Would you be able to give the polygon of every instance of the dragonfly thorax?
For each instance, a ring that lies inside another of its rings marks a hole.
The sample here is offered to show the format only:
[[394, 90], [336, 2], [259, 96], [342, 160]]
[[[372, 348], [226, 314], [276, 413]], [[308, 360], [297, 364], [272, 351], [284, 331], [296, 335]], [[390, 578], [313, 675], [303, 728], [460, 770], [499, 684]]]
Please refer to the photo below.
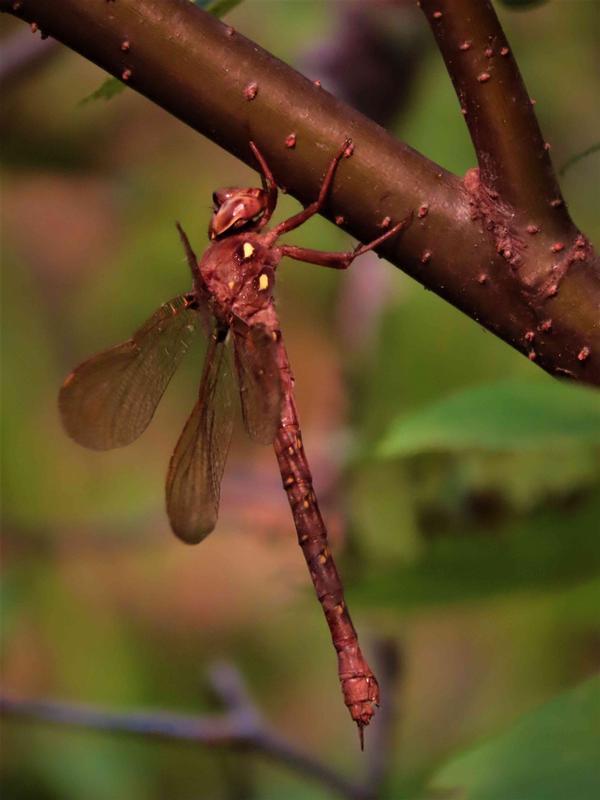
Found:
[[249, 232], [237, 234], [215, 242], [206, 252], [200, 263], [200, 272], [207, 289], [216, 305], [215, 311], [226, 321], [232, 313], [248, 322], [261, 320], [265, 322], [273, 301], [274, 272], [277, 265], [277, 252], [266, 246], [259, 234]]

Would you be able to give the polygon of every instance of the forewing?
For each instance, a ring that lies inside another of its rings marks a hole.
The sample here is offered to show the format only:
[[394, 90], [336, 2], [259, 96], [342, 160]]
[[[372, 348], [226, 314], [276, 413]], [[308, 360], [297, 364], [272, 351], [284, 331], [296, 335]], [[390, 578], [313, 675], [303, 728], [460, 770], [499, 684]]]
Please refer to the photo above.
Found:
[[166, 485], [166, 497], [167, 511], [173, 532], [182, 540], [191, 544], [199, 542], [213, 530], [217, 520], [222, 476], [233, 430], [233, 398], [230, 356], [230, 348], [212, 336], [206, 357], [198, 400], [182, 432], [170, 462]]
[[264, 325], [249, 326], [239, 322], [234, 328], [235, 360], [239, 385], [243, 419], [248, 433], [252, 439], [263, 444], [271, 444], [275, 438], [281, 419], [282, 390], [281, 377], [277, 359], [278, 342]]
[[92, 357], [77, 367], [66, 379], [59, 393], [59, 407], [64, 427], [69, 435], [80, 444], [96, 450], [104, 450], [127, 445], [136, 439], [149, 424], [158, 403], [178, 365], [189, 346], [199, 321], [198, 312], [190, 306], [190, 297], [179, 296], [161, 306], [129, 340]]

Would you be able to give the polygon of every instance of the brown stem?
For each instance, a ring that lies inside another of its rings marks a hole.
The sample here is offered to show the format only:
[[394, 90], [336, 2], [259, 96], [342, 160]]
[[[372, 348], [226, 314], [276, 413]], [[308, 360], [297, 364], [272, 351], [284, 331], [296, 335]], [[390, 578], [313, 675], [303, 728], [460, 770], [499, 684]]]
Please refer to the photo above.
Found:
[[[482, 179], [472, 171], [464, 182], [387, 134], [382, 129], [187, 0], [99, 0], [83, 3], [78, 0], [0, 0], [0, 10], [16, 14], [84, 55], [251, 165], [255, 163], [248, 142], [254, 140], [287, 190], [306, 204], [316, 197], [325, 166], [347, 135], [356, 146], [352, 158], [345, 160], [324, 213], [328, 218], [343, 217], [345, 228], [363, 242], [374, 239], [385, 216], [397, 221], [418, 210], [416, 223], [401, 237], [380, 248], [387, 258], [551, 373], [600, 385], [600, 262], [586, 239], [572, 226], [558, 193], [554, 198], [548, 157], [531, 125], [532, 112], [522, 101], [523, 91], [512, 56], [494, 55], [490, 79], [479, 83], [467, 98], [477, 123]], [[478, 26], [472, 29], [479, 48], [487, 35], [496, 36], [493, 46], [503, 48], [503, 35], [487, 4], [478, 0], [439, 0], [449, 26], [449, 48], [461, 26], [455, 8], [469, 8]], [[505, 127], [498, 111], [494, 119], [494, 101], [504, 108], [512, 91], [520, 98]], [[515, 154], [509, 145], [526, 134], [528, 139]], [[296, 148], [284, 146], [290, 133], [296, 134]], [[488, 162], [483, 154], [492, 142], [492, 159]], [[510, 177], [497, 183], [498, 170]]]
[[517, 64], [490, 0], [421, 0], [421, 7], [429, 22], [455, 88], [478, 158], [481, 180], [490, 190], [498, 192], [504, 201], [517, 208], [526, 209], [534, 222], [541, 223], [557, 238], [568, 236], [573, 228], [564, 204], [552, 208], [550, 202], [562, 197], [532, 105]]

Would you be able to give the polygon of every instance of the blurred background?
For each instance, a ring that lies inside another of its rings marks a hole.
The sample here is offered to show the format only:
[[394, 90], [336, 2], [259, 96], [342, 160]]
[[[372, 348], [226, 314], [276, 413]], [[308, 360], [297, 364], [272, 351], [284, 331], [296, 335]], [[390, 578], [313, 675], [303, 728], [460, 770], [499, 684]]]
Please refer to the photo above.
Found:
[[[204, 248], [213, 188], [256, 183], [255, 173], [128, 88], [113, 99], [83, 102], [107, 75], [60, 45], [3, 73], [2, 154], [2, 452], [3, 458], [2, 687], [15, 696], [52, 698], [116, 709], [168, 710], [199, 714], [218, 709], [206, 678], [210, 664], [224, 659], [241, 670], [259, 707], [277, 730], [352, 778], [362, 768], [355, 732], [339, 693], [334, 652], [304, 564], [272, 451], [251, 444], [238, 424], [225, 475], [218, 528], [201, 546], [185, 547], [168, 530], [163, 499], [167, 462], [193, 403], [201, 369], [201, 346], [188, 354], [143, 438], [124, 450], [94, 454], [75, 445], [61, 430], [55, 400], [64, 375], [90, 354], [127, 338], [161, 303], [190, 287], [173, 221], [181, 220], [198, 251]], [[347, 275], [293, 262], [280, 265], [277, 301], [294, 371], [305, 444], [356, 624], [367, 652], [380, 639], [393, 642], [403, 667], [390, 699], [397, 708], [389, 784], [382, 797], [409, 797], [415, 786], [497, 782], [498, 758], [461, 771], [460, 759], [481, 741], [509, 735], [519, 717], [597, 672], [600, 659], [599, 594], [600, 428], [598, 396], [588, 390], [560, 385], [477, 325], [386, 263], [366, 255]], [[393, 14], [388, 3], [247, 0], [226, 17], [235, 28], [371, 115], [421, 152], [459, 175], [474, 165], [473, 151], [448, 77], [424, 19], [411, 4]], [[6, 798], [140, 798], [325, 798], [329, 792], [282, 767], [245, 755], [12, 721], [3, 721], [2, 780]], [[600, 139], [600, 81], [597, 65], [599, 5], [593, 2], [547, 2], [524, 10], [497, 7], [558, 167]], [[576, 223], [598, 244], [600, 161], [597, 151], [565, 172], [561, 184]], [[294, 242], [323, 249], [347, 249], [352, 241], [332, 224], [317, 218], [294, 234]], [[2, 18], [2, 45], [31, 35], [24, 25]], [[282, 197], [279, 219], [298, 209], [296, 201]], [[507, 791], [471, 796], [533, 800]], [[540, 799], [589, 796], [541, 793]]]

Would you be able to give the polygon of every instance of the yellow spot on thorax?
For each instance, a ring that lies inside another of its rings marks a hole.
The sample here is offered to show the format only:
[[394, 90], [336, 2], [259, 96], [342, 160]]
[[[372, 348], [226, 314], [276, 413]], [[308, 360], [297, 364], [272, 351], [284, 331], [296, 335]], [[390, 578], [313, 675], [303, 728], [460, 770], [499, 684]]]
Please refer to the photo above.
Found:
[[259, 277], [259, 290], [263, 291], [267, 289], [269, 284], [269, 280], [267, 275], [263, 272]]
[[234, 285], [235, 285], [235, 281], [231, 280], [233, 281], [229, 281], [228, 284], [229, 289], [233, 289]]
[[253, 254], [255, 250], [254, 246], [250, 243], [248, 242], [244, 242], [243, 245], [243, 255], [244, 259], [249, 259]]

